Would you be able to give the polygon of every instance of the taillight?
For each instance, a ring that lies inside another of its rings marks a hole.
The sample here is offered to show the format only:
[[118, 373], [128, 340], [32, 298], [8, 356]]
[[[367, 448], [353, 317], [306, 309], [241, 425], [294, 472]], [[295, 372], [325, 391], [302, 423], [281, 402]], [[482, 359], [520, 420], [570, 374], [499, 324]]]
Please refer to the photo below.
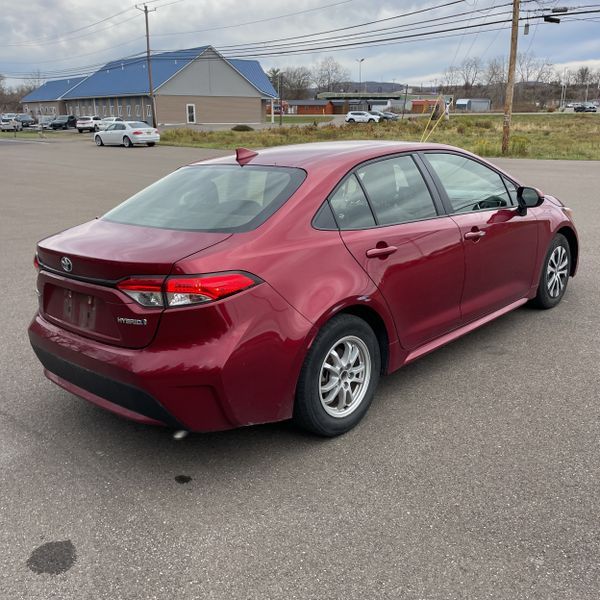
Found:
[[165, 279], [161, 277], [132, 277], [118, 283], [116, 287], [141, 305], [147, 307], [172, 307], [211, 302], [230, 296], [256, 285], [260, 280], [248, 274], [231, 272], [214, 274], [189, 276], [176, 276]]
[[258, 281], [243, 273], [223, 273], [212, 275], [168, 278], [165, 283], [165, 289], [168, 306], [178, 306], [215, 301], [234, 294], [256, 285]]
[[117, 288], [126, 294], [142, 306], [149, 307], [164, 307], [162, 289], [164, 278], [155, 278], [133, 277], [122, 281], [117, 284]]
[[34, 256], [33, 261], [33, 265], [35, 269], [39, 271], [40, 270], [40, 266], [38, 257], [37, 252]]
[[134, 136], [135, 135], [139, 135], [143, 134], [143, 132], [138, 130], [132, 132]]

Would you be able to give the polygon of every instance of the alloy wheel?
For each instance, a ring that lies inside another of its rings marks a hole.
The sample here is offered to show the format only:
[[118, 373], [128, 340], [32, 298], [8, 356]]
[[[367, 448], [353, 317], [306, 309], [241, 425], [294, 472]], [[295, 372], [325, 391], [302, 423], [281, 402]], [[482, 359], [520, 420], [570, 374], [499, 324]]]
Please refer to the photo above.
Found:
[[568, 277], [568, 257], [566, 249], [562, 245], [558, 245], [553, 251], [548, 261], [546, 275], [546, 282], [548, 293], [552, 299], [560, 296], [565, 288]]
[[371, 377], [372, 363], [368, 346], [357, 336], [345, 336], [339, 340], [331, 347], [322, 364], [319, 379], [319, 398], [324, 409], [331, 417], [340, 418], [348, 416], [358, 408], [365, 397]]

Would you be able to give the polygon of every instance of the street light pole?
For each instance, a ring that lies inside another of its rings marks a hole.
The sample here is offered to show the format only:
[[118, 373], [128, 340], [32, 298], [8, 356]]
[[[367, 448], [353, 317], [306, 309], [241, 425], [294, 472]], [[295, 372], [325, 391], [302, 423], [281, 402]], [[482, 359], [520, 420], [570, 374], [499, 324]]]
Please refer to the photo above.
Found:
[[405, 84], [404, 103], [403, 101], [402, 115], [401, 119], [405, 119], [404, 118], [406, 107], [408, 91], [408, 84]]
[[361, 82], [362, 80], [361, 75], [361, 71], [362, 63], [365, 59], [364, 58], [356, 59], [357, 63], [358, 61], [359, 69], [359, 82], [358, 91], [360, 94], [361, 90]]
[[150, 50], [149, 25], [148, 18], [148, 12], [153, 12], [157, 10], [154, 8], [149, 11], [148, 6], [144, 3], [143, 8], [138, 5], [134, 7], [144, 12], [145, 19], [147, 50], [147, 62], [148, 78], [150, 99], [152, 111], [152, 124], [155, 129], [157, 127], [156, 106], [153, 86], [151, 65]]
[[507, 82], [504, 111], [502, 146], [502, 155], [508, 154], [509, 148], [510, 129], [513, 105], [514, 87], [516, 61], [518, 40], [518, 29], [520, 9], [520, 0], [513, 0], [512, 28], [511, 33], [511, 41]]

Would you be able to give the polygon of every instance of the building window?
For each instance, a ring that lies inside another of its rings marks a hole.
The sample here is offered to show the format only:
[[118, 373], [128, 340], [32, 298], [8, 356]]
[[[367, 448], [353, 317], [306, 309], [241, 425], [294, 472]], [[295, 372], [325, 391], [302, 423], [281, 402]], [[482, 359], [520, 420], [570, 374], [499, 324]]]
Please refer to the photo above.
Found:
[[117, 106], [117, 110], [118, 116], [122, 116], [122, 106], [118, 104]]
[[141, 116], [140, 109], [140, 105], [138, 104], [136, 104], [135, 109], [135, 114], [137, 117]]
[[146, 110], [146, 117], [149, 118], [150, 118], [152, 114], [151, 110], [151, 106], [149, 105], [147, 105]]
[[126, 108], [127, 116], [130, 117], [131, 115], [131, 105], [127, 105]]
[[196, 121], [196, 115], [195, 104], [186, 104], [187, 122], [188, 123], [195, 123]]
[[109, 104], [109, 115], [112, 116], [113, 116], [113, 108], [114, 108], [113, 104]]
[[52, 114], [55, 114], [56, 112], [56, 107], [54, 106], [52, 106]]

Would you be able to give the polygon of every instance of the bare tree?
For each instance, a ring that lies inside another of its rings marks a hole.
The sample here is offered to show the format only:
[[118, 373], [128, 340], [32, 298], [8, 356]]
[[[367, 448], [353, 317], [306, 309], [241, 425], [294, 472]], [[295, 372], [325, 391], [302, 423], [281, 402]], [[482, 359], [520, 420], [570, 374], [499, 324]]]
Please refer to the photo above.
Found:
[[465, 92], [469, 91], [477, 82], [478, 84], [479, 77], [482, 70], [482, 60], [478, 57], [471, 57], [464, 59], [458, 68], [458, 72], [462, 78], [462, 82]]
[[586, 66], [582, 66], [576, 71], [574, 76], [575, 80], [575, 84], [580, 85], [586, 85], [590, 80], [591, 76], [591, 72], [590, 68]]
[[312, 77], [311, 71], [305, 67], [288, 67], [283, 70], [283, 74], [282, 85], [284, 89], [284, 97], [290, 99], [302, 99], [307, 98], [310, 94], [310, 88]]
[[339, 63], [331, 57], [325, 57], [311, 70], [312, 80], [316, 87], [318, 92], [336, 92], [341, 90], [343, 84], [349, 80], [350, 76], [349, 72]]

